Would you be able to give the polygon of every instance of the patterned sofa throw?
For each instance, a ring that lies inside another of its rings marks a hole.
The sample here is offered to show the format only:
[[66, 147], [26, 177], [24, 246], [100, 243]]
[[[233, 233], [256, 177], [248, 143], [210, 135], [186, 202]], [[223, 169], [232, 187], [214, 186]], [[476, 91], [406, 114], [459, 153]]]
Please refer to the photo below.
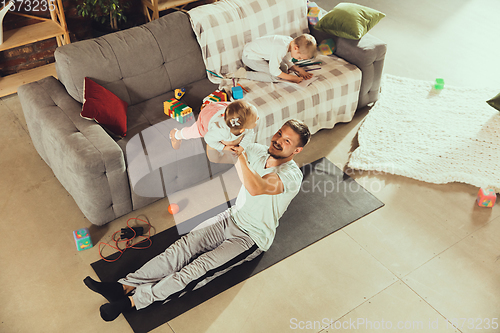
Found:
[[[320, 69], [313, 72], [318, 79], [306, 87], [301, 87], [294, 83], [285, 82], [267, 83], [242, 79], [238, 81], [249, 91], [244, 93], [244, 99], [257, 106], [260, 119], [256, 130], [256, 143], [268, 144], [270, 139], [287, 120], [294, 118], [306, 122], [312, 134], [323, 128], [332, 128], [337, 122], [350, 122], [357, 107], [361, 82], [361, 72], [357, 67], [338, 57], [318, 55], [316, 59], [322, 62]], [[222, 0], [211, 4], [197, 7], [189, 11], [192, 26], [202, 51], [202, 55], [207, 69], [216, 73], [223, 74], [233, 72], [244, 65], [241, 60], [244, 44], [264, 35], [277, 34], [295, 37], [303, 33], [308, 33], [307, 8], [307, 0]], [[230, 89], [232, 82], [209, 75], [210, 80]]]
[[259, 37], [273, 34], [286, 35], [294, 37], [308, 32], [307, 15], [307, 0], [222, 0], [212, 4], [197, 7], [189, 11], [193, 29], [200, 45], [207, 70], [225, 74], [234, 71], [243, 66], [241, 59], [243, 48], [245, 44]]

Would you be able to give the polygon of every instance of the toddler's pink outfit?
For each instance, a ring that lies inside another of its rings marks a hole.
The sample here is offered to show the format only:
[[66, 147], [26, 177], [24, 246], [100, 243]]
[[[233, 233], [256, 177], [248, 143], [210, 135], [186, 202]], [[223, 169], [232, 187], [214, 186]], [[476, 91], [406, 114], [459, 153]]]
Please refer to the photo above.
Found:
[[194, 124], [189, 127], [182, 128], [180, 134], [184, 139], [190, 139], [204, 137], [208, 130], [208, 126], [211, 118], [218, 112], [222, 109], [226, 109], [230, 102], [212, 102], [203, 108], [200, 112], [197, 120]]

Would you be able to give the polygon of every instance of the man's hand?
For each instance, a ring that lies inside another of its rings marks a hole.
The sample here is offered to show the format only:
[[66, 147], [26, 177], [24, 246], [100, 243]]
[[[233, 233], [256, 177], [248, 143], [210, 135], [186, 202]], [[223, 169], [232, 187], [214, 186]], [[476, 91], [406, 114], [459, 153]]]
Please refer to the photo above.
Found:
[[234, 146], [231, 147], [233, 148], [231, 148], [234, 153], [239, 157], [243, 152], [244, 151], [243, 147], [242, 147], [238, 145]]
[[232, 154], [236, 156], [236, 153], [234, 149], [237, 146], [229, 145], [225, 145], [223, 149], [223, 151], [228, 151], [232, 153]]

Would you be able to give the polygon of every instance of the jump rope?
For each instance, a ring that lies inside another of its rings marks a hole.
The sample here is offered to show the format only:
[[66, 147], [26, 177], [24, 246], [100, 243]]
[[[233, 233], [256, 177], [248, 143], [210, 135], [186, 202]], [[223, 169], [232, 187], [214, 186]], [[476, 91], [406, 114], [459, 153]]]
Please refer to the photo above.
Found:
[[[131, 218], [127, 220], [127, 236], [127, 237], [123, 238], [121, 237], [117, 239], [116, 235], [121, 232], [125, 234], [124, 229], [119, 230], [112, 234], [112, 240], [115, 244], [114, 246], [108, 243], [100, 242], [99, 245], [99, 252], [101, 259], [107, 262], [114, 262], [118, 260], [122, 256], [125, 251], [130, 248], [135, 249], [145, 249], [149, 248], [152, 244], [151, 235], [151, 231], [152, 227], [149, 221], [145, 221], [141, 219], [137, 218]], [[138, 235], [136, 230], [128, 224], [132, 220], [140, 221], [146, 223], [149, 227], [146, 235]], [[102, 251], [106, 245], [116, 250], [120, 253], [118, 257], [114, 259], [108, 259], [103, 256]], [[146, 246], [137, 246], [137, 245], [148, 242], [150, 243]], [[143, 238], [141, 241], [133, 243], [135, 242], [133, 241], [141, 237]], [[119, 245], [125, 243], [125, 247], [121, 249]], [[130, 238], [129, 235], [133, 235]], [[105, 245], [102, 248], [101, 245]]]

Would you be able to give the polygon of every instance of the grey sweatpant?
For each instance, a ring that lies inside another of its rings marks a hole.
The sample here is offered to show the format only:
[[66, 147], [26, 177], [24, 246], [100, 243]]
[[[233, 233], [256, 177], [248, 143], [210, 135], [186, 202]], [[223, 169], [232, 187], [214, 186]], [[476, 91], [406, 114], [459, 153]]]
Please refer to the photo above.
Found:
[[228, 210], [204, 222], [211, 225], [187, 234], [170, 246], [161, 254], [152, 259], [135, 272], [129, 274], [118, 282], [122, 284], [136, 287], [133, 297], [135, 305], [138, 310], [146, 307], [156, 301], [166, 300], [170, 295], [181, 291], [189, 284], [193, 282], [197, 283], [196, 289], [237, 265], [255, 258], [262, 252], [248, 235], [235, 225], [231, 218]]
[[[264, 82], [279, 82], [280, 80], [278, 77], [271, 74], [269, 68], [269, 62], [263, 59], [258, 60], [250, 59], [243, 53], [242, 60], [244, 65], [250, 68], [255, 71], [247, 71], [246, 76], [247, 79], [252, 80]], [[282, 71], [286, 73], [288, 71], [288, 67], [283, 61], [280, 66]]]

